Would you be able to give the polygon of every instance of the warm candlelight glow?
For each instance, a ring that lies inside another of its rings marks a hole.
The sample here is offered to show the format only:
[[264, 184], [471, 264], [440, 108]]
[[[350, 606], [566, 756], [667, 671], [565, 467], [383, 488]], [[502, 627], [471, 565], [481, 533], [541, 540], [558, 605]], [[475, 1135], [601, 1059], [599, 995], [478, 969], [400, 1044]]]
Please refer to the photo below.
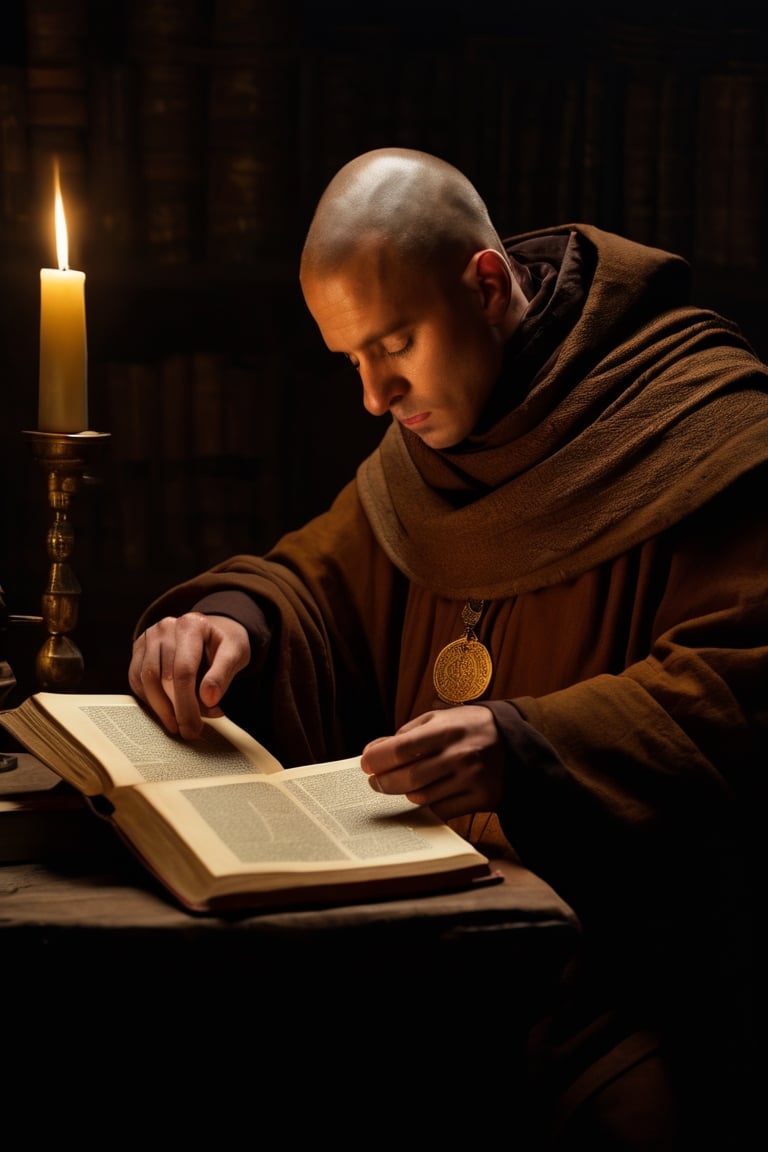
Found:
[[69, 269], [68, 236], [60, 183], [58, 167], [55, 172], [55, 208], [54, 212], [56, 244], [58, 266], [61, 271]]
[[41, 269], [40, 358], [38, 427], [40, 431], [60, 433], [78, 433], [88, 429], [87, 395], [87, 354], [84, 285], [85, 273], [69, 269], [68, 238], [58, 167], [55, 172], [55, 226], [58, 269]]

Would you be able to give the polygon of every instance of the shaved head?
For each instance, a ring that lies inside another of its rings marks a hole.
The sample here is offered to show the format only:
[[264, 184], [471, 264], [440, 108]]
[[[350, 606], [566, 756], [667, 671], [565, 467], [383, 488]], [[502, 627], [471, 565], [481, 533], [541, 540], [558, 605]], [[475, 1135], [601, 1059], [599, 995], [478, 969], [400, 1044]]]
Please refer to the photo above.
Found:
[[525, 312], [527, 301], [484, 203], [471, 182], [455, 167], [429, 154], [408, 149], [390, 148], [366, 152], [343, 167], [325, 189], [310, 225], [301, 258], [300, 281], [304, 300], [329, 351], [343, 354], [358, 372], [366, 409], [376, 417], [388, 414], [437, 451], [460, 443], [475, 429], [502, 370], [503, 347]]
[[485, 204], [470, 181], [456, 168], [431, 154], [403, 148], [385, 148], [367, 152], [345, 165], [329, 183], [319, 202], [308, 231], [301, 258], [301, 277], [327, 275], [339, 270], [353, 254], [364, 248], [386, 248], [399, 260], [411, 263], [461, 266], [476, 251], [490, 247], [504, 255], [503, 245], [491, 222]]

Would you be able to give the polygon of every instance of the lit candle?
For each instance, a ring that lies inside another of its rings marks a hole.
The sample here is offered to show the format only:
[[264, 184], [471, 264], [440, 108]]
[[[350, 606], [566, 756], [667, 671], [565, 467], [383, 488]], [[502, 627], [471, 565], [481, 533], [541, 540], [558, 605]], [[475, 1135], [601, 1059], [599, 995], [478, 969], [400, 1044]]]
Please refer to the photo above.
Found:
[[80, 433], [88, 428], [87, 365], [84, 272], [68, 269], [68, 239], [59, 179], [57, 171], [55, 193], [55, 223], [58, 269], [41, 269], [41, 299], [38, 430], [46, 432], [65, 433]]

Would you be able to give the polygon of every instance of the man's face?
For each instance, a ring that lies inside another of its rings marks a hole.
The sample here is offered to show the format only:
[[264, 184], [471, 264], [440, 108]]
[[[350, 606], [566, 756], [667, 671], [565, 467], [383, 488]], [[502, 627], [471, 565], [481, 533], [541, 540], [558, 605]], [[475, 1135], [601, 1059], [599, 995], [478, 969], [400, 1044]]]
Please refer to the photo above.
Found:
[[407, 267], [382, 250], [370, 250], [356, 254], [340, 272], [327, 276], [307, 276], [301, 281], [306, 303], [329, 349], [344, 354], [357, 370], [362, 383], [364, 407], [374, 416], [389, 413], [433, 449], [451, 448], [466, 438], [476, 426], [500, 372], [502, 343], [483, 312], [482, 294], [466, 275]]

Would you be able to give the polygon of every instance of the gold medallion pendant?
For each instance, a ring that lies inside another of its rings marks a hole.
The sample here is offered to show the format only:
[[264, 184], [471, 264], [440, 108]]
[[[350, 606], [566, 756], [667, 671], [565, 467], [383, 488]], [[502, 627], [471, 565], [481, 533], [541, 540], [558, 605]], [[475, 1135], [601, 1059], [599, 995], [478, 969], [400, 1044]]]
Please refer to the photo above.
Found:
[[492, 665], [490, 654], [474, 633], [474, 626], [479, 621], [484, 604], [482, 600], [469, 599], [462, 612], [462, 620], [465, 626], [465, 636], [445, 646], [438, 655], [433, 670], [433, 683], [439, 697], [447, 703], [460, 704], [476, 699], [486, 690], [491, 679]]

